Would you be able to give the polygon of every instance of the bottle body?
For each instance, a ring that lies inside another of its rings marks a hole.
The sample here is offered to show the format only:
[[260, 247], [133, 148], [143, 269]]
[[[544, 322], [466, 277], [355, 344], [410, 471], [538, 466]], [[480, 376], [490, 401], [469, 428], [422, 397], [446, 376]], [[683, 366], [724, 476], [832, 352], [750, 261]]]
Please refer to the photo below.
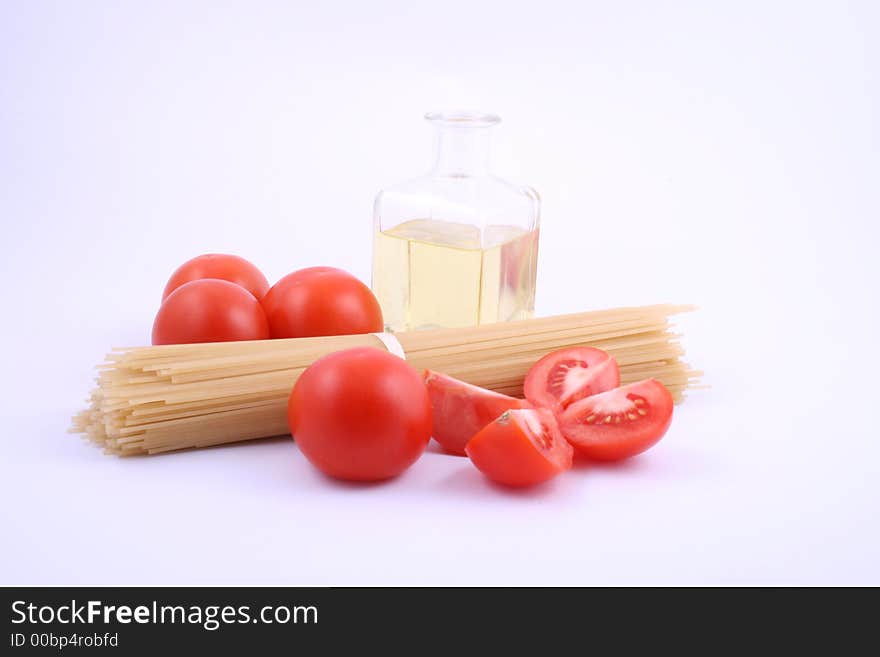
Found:
[[442, 115], [434, 170], [426, 176], [383, 190], [377, 197], [374, 210], [373, 290], [383, 309], [387, 329], [395, 331], [468, 326], [527, 318], [533, 315], [539, 233], [540, 200], [533, 190], [512, 185], [487, 173], [487, 129], [492, 123], [480, 118], [475, 123]]

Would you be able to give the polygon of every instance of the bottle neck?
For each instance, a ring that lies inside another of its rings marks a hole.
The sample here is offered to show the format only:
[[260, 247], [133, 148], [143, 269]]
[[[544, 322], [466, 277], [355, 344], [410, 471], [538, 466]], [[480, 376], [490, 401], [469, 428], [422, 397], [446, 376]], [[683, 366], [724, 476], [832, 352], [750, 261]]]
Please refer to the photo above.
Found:
[[489, 170], [490, 144], [489, 128], [485, 127], [450, 127], [442, 126], [436, 128], [434, 162], [432, 173], [436, 175], [459, 176], [479, 176], [488, 174]]

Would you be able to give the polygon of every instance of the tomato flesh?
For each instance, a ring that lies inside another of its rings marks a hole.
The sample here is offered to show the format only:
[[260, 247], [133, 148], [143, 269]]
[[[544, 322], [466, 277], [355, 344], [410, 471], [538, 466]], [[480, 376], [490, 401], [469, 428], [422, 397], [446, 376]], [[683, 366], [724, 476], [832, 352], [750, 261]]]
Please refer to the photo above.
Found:
[[571, 405], [559, 415], [560, 429], [565, 437], [581, 455], [591, 459], [609, 461], [624, 459], [643, 452], [658, 442], [670, 427], [673, 411], [673, 398], [664, 385], [652, 378], [579, 400]]
[[466, 444], [475, 434], [505, 411], [531, 407], [527, 401], [488, 390], [431, 370], [426, 370], [424, 376], [425, 384], [431, 401], [433, 421], [432, 436], [448, 453], [464, 456]]
[[580, 399], [613, 389], [619, 385], [619, 371], [616, 361], [607, 353], [599, 349], [588, 347], [577, 347], [553, 352], [540, 359], [529, 371], [526, 376], [524, 386], [525, 397], [535, 406], [550, 408], [558, 412]]
[[572, 466], [573, 449], [562, 435], [552, 412], [546, 409], [518, 409], [506, 411], [499, 417], [479, 431], [466, 445], [465, 451], [477, 468], [491, 480], [507, 486], [520, 487], [535, 485], [551, 479]]

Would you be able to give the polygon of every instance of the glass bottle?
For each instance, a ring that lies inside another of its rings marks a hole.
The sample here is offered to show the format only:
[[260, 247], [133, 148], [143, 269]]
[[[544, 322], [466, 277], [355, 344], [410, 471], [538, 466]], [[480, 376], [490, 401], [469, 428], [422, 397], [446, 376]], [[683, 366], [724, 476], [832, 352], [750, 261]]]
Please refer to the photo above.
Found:
[[489, 168], [490, 131], [501, 119], [491, 114], [460, 112], [426, 114], [435, 134], [435, 154], [433, 168], [427, 175], [381, 190], [374, 204], [374, 241], [372, 287], [382, 307], [387, 331], [466, 326], [527, 318], [533, 316], [540, 212], [540, 198], [533, 188], [517, 186], [493, 176]]

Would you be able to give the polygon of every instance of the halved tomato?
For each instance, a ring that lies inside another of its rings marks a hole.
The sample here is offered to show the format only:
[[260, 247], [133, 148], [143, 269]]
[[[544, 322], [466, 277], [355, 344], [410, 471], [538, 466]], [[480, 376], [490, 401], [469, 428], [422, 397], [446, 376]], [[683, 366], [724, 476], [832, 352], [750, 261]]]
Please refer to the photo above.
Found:
[[618, 387], [620, 381], [617, 363], [607, 352], [592, 347], [577, 347], [555, 351], [541, 358], [527, 373], [524, 384], [525, 398], [535, 406], [550, 408], [558, 412], [580, 399]]
[[572, 447], [561, 434], [556, 420], [552, 412], [546, 409], [522, 409], [506, 411], [476, 434], [467, 444], [465, 449], [467, 454], [478, 469], [495, 482], [510, 486], [518, 487], [534, 485], [550, 479], [571, 467], [573, 455]]
[[560, 429], [565, 437], [579, 453], [591, 459], [611, 461], [628, 458], [646, 450], [658, 442], [670, 427], [673, 411], [673, 398], [663, 384], [653, 379], [648, 379], [586, 398], [574, 403], [559, 415]]
[[497, 393], [434, 371], [425, 370], [424, 378], [431, 402], [433, 419], [432, 436], [448, 453], [464, 456], [466, 444], [475, 434], [505, 411], [530, 407], [529, 403], [525, 400]]

